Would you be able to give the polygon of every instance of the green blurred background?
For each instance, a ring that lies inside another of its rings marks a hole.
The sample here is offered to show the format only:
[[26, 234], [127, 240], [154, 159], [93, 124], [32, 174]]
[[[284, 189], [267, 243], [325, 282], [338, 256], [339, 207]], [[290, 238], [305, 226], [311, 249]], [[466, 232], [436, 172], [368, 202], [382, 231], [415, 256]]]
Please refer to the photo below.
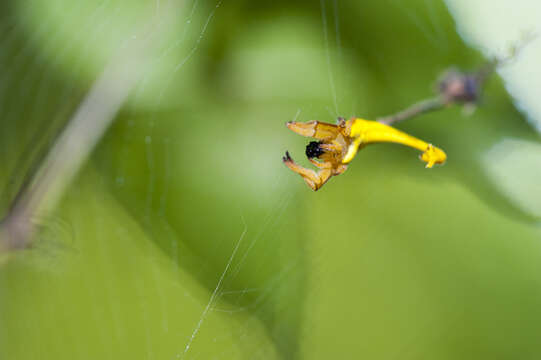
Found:
[[[40, 230], [32, 248], [13, 254], [0, 265], [0, 359], [497, 359], [538, 359], [541, 355], [541, 250], [537, 207], [523, 204], [541, 193], [533, 173], [507, 170], [501, 153], [492, 150], [506, 139], [529, 144], [535, 150], [521, 149], [535, 160], [540, 138], [516, 108], [496, 75], [487, 85], [481, 106], [469, 117], [458, 106], [403, 122], [397, 127], [444, 149], [448, 155], [447, 165], [428, 170], [412, 149], [388, 144], [365, 148], [346, 171], [315, 194], [279, 161], [286, 149], [303, 165], [305, 140], [283, 126], [291, 119], [333, 122], [336, 116], [374, 118], [395, 112], [431, 94], [437, 76], [451, 65], [473, 70], [487, 60], [464, 43], [444, 2], [417, 0], [353, 1], [210, 1], [184, 0], [173, 6], [173, 23], [161, 34], [149, 68], [142, 69], [141, 79], [55, 211], [34, 219]], [[0, 2], [0, 203], [3, 215], [34, 164], [42, 158], [109, 60], [122, 52], [125, 40], [136, 38], [137, 29], [160, 14], [167, 1], [105, 0], [101, 1], [21, 0]]]

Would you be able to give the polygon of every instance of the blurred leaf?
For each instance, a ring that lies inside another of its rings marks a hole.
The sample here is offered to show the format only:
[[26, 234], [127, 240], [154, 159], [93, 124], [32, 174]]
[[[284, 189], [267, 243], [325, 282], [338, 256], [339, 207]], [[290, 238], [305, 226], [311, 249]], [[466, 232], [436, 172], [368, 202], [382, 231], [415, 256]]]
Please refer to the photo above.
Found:
[[[450, 156], [446, 165], [428, 171], [412, 149], [387, 144], [364, 148], [345, 173], [314, 194], [279, 161], [286, 149], [303, 163], [306, 140], [288, 131], [283, 124], [290, 119], [332, 121], [337, 115], [373, 118], [392, 113], [428, 95], [439, 73], [451, 65], [473, 69], [485, 62], [480, 54], [464, 45], [443, 2], [422, 1], [344, 2], [241, 2], [183, 2], [171, 32], [160, 39], [155, 60], [56, 213], [37, 218], [41, 231], [35, 247], [3, 261], [0, 273], [0, 358], [227, 358], [403, 358], [428, 359], [535, 358], [538, 353], [540, 248], [534, 176], [539, 138], [513, 105], [500, 80], [491, 81], [479, 109], [468, 118], [456, 107], [401, 123], [399, 128], [442, 147]], [[0, 125], [2, 208], [5, 212], [33, 163], [39, 161], [103, 67], [137, 26], [155, 19], [156, 9], [167, 1], [129, 3], [125, 1], [81, 2], [27, 0], [0, 4], [0, 66]]]
[[541, 217], [541, 144], [535, 142], [531, 142], [510, 138], [502, 141], [489, 150], [485, 155], [484, 162], [484, 166], [503, 193], [507, 195], [515, 203], [526, 212], [535, 217]]
[[224, 307], [219, 296], [210, 303], [211, 293], [200, 286], [192, 277], [159, 251], [140, 228], [99, 185], [91, 171], [86, 171], [82, 179], [68, 196], [58, 216], [69, 225], [69, 232], [57, 236], [68, 236], [65, 247], [55, 248], [45, 239], [37, 248], [22, 252], [5, 265], [0, 273], [0, 291], [4, 294], [0, 300], [0, 317], [2, 321], [2, 335], [0, 339], [1, 358], [26, 359], [38, 357], [43, 353], [54, 359], [93, 358], [209, 358], [227, 355], [227, 359], [244, 358], [256, 354], [273, 359], [275, 352], [258, 320], [239, 314], [229, 314], [214, 310]]

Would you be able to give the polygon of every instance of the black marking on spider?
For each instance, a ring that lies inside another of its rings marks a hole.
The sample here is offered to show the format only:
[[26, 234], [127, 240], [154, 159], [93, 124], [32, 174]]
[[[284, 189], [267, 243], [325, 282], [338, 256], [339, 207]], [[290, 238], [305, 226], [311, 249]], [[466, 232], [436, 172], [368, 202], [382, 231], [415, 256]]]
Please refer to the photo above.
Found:
[[284, 162], [288, 162], [292, 161], [292, 159], [288, 151], [286, 151], [285, 156], [282, 157], [282, 161]]
[[313, 141], [311, 141], [306, 147], [306, 155], [309, 159], [312, 158], [317, 158], [322, 155], [324, 151], [320, 146], [321, 142]]

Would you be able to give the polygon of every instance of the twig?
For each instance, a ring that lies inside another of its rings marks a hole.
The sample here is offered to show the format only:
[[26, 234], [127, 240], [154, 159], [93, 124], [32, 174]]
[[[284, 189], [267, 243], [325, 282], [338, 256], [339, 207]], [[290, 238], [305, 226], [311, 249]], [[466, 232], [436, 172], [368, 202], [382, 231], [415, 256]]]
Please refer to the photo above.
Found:
[[437, 90], [438, 96], [414, 104], [404, 110], [388, 116], [378, 118], [377, 121], [385, 124], [390, 125], [409, 119], [422, 114], [442, 109], [449, 105], [455, 104], [468, 105], [475, 105], [480, 100], [482, 89], [489, 77], [499, 68], [508, 64], [517, 58], [520, 52], [528, 45], [537, 38], [536, 34], [527, 31], [518, 42], [510, 47], [507, 55], [503, 57], [495, 58], [479, 68], [478, 70], [472, 73], [465, 73], [453, 68], [447, 71], [439, 80]]
[[377, 121], [389, 125], [411, 118], [421, 114], [429, 112], [438, 110], [442, 108], [447, 105], [443, 98], [439, 97], [435, 97], [435, 98], [424, 100], [414, 104], [404, 110], [399, 112], [395, 114], [384, 117], [378, 118]]

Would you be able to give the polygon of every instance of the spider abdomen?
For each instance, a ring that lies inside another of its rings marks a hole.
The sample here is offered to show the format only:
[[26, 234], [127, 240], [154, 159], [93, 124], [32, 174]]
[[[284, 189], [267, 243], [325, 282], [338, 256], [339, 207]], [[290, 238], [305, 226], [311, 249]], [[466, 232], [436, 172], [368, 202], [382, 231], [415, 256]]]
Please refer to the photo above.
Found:
[[309, 159], [312, 158], [319, 158], [324, 152], [324, 151], [320, 146], [320, 142], [315, 141], [311, 141], [306, 147], [306, 152], [305, 150], [306, 155]]

